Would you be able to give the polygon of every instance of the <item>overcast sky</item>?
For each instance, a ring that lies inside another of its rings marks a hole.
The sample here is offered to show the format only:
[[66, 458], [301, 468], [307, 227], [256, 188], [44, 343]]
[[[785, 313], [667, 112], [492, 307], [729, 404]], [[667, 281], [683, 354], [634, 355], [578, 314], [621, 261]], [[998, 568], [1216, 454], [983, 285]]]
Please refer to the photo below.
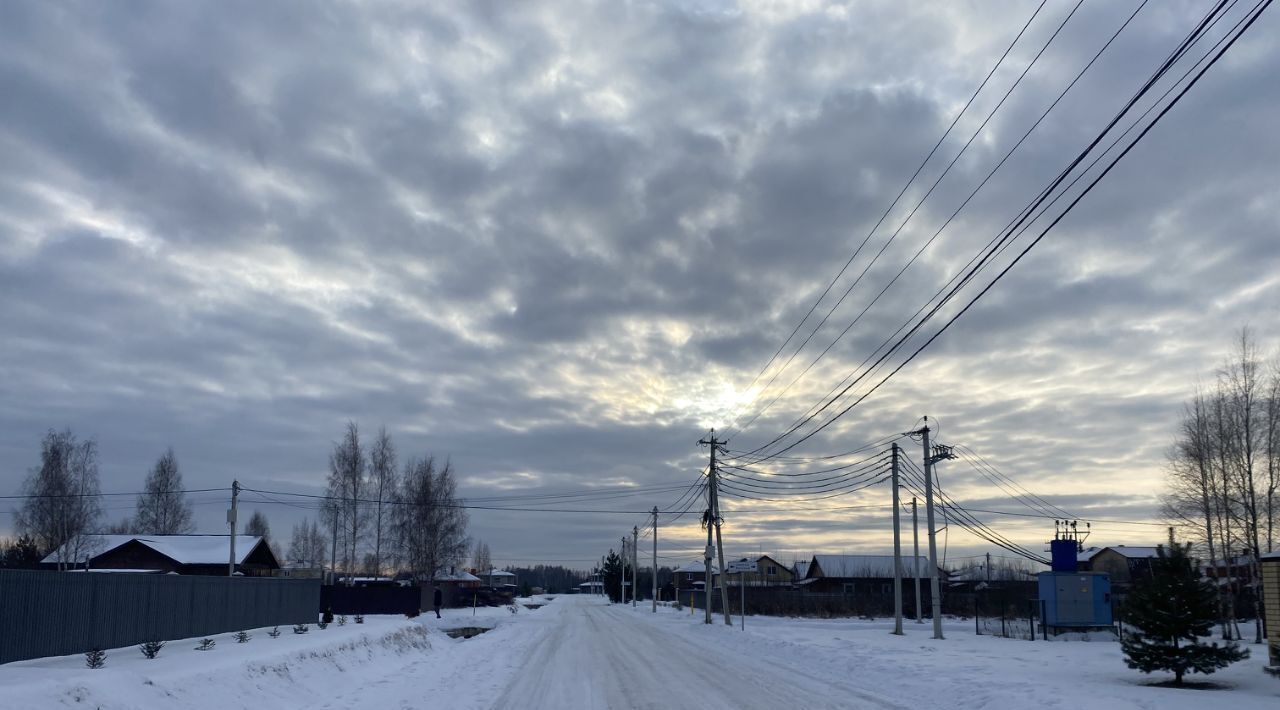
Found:
[[[401, 454], [452, 459], [467, 497], [692, 484], [707, 456], [695, 443], [711, 427], [740, 426], [852, 322], [1138, 5], [1086, 0], [966, 153], [820, 331], [763, 397], [753, 379], [846, 261], [1035, 9], [1033, 2], [705, 2], [236, 3], [0, 3], [0, 494], [17, 494], [49, 427], [98, 440], [104, 492], [136, 492], [157, 455], [172, 445], [189, 488], [244, 486], [320, 493], [330, 448], [350, 419], [368, 435], [385, 425]], [[968, 445], [1034, 492], [1082, 517], [1151, 522], [1181, 401], [1221, 362], [1235, 330], [1250, 323], [1267, 349], [1278, 343], [1280, 154], [1277, 16], [1268, 14], [1060, 227], [927, 351], [850, 414], [788, 455], [831, 455], [909, 428], [929, 414], [945, 443]], [[1086, 144], [1201, 16], [1208, 2], [1151, 2], [972, 202], [817, 366], [730, 443], [746, 451], [771, 439], [860, 362], [1027, 203]], [[888, 509], [813, 512], [814, 503], [779, 506], [726, 502], [728, 553], [888, 552]], [[587, 568], [643, 515], [471, 511], [471, 534], [488, 542], [498, 563], [554, 562]], [[834, 290], [846, 289], [1076, 3], [1050, 0], [950, 138]], [[949, 495], [976, 508], [1029, 512], [957, 460], [939, 467]], [[1053, 533], [1050, 521], [985, 515], [991, 526], [1037, 551]], [[685, 561], [701, 533], [691, 514], [659, 533], [666, 562]], [[674, 504], [679, 490], [576, 504], [580, 508], [633, 511]], [[1159, 541], [1160, 527], [1096, 523], [1092, 543]], [[199, 532], [224, 532], [225, 495], [195, 494]], [[267, 514], [282, 539], [307, 509], [247, 501]], [[946, 539], [952, 561], [992, 548], [953, 527]], [[821, 505], [882, 505], [890, 492], [880, 486]], [[130, 514], [130, 496], [107, 500], [110, 521]]]

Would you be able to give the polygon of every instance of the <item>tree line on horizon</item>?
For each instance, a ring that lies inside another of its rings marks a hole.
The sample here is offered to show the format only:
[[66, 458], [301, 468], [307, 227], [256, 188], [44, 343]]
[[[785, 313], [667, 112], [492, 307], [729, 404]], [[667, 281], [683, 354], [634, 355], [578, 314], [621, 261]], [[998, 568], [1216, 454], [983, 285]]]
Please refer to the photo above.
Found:
[[[315, 520], [307, 518], [293, 528], [288, 552], [283, 554], [262, 511], [254, 510], [242, 533], [265, 538], [281, 561], [322, 568], [327, 560], [331, 569], [349, 578], [359, 573], [377, 574], [400, 568], [421, 581], [465, 558], [469, 541], [466, 532], [468, 518], [457, 497], [455, 472], [450, 460], [439, 466], [433, 456], [412, 457], [398, 470], [395, 446], [384, 427], [366, 451], [355, 423], [348, 422], [343, 439], [331, 449], [326, 493]], [[40, 465], [31, 469], [22, 486], [23, 501], [14, 513], [17, 538], [0, 547], [0, 567], [31, 568], [52, 553], [60, 570], [94, 554], [99, 534], [190, 534], [195, 529], [191, 504], [187, 499], [178, 460], [172, 448], [166, 449], [146, 476], [142, 492], [137, 495], [134, 515], [105, 524], [100, 485], [97, 441], [78, 438], [70, 429], [50, 430], [41, 438]]]

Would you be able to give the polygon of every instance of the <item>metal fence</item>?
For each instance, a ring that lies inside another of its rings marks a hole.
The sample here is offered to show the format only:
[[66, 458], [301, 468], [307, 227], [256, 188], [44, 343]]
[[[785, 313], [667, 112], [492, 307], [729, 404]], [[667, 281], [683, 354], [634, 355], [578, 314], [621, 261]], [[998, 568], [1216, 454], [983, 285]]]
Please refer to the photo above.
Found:
[[316, 622], [321, 580], [286, 579], [0, 570], [0, 663], [33, 658], [79, 653], [95, 648], [116, 648], [154, 640], [171, 640], [276, 625]]

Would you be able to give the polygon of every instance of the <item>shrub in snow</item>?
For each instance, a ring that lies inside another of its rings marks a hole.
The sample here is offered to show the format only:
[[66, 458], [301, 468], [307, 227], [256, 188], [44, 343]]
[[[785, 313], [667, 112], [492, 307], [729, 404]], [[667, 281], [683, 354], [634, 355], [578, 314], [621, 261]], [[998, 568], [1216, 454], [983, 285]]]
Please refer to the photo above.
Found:
[[317, 623], [318, 628], [322, 630], [326, 629], [329, 624], [324, 621], [322, 621]]
[[247, 643], [251, 639], [251, 635], [244, 631], [240, 631], [235, 634], [235, 636], [237, 643]]
[[156, 641], [148, 641], [139, 645], [139, 649], [146, 659], [153, 659], [157, 657], [160, 651], [165, 645], [164, 641], [154, 640]]
[[272, 631], [268, 632], [268, 635], [273, 638], [278, 637], [281, 633], [278, 626], [275, 626]]
[[354, 619], [356, 624], [364, 624], [364, 618], [362, 614], [355, 614]]
[[86, 664], [89, 669], [99, 669], [105, 666], [106, 653], [99, 648], [94, 648], [85, 653]]
[[209, 638], [205, 638], [197, 645], [196, 650], [205, 651], [213, 649], [217, 643], [213, 639]]
[[293, 629], [295, 634], [306, 634], [309, 630], [308, 626], [304, 624], [296, 624]]
[[1175, 674], [1175, 684], [1180, 685], [1186, 672], [1209, 674], [1230, 664], [1248, 657], [1249, 652], [1232, 643], [1204, 643], [1201, 638], [1210, 634], [1217, 617], [1217, 596], [1212, 586], [1200, 578], [1188, 554], [1189, 545], [1179, 545], [1171, 540], [1170, 545], [1157, 547], [1158, 558], [1152, 561], [1152, 577], [1136, 584], [1125, 603], [1126, 621], [1136, 629], [1121, 642], [1127, 666], [1144, 672], [1171, 671]]
[[345, 615], [340, 615], [337, 620], [339, 625], [339, 626], [343, 626], [347, 623], [347, 619]]
[[518, 605], [513, 603], [513, 604], [508, 605], [507, 610], [512, 614], [518, 613]]

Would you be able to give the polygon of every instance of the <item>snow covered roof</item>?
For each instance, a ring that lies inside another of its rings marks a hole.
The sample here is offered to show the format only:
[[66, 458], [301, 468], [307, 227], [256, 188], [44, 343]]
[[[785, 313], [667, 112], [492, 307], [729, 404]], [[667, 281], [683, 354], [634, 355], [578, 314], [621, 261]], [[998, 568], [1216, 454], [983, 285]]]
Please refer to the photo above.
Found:
[[1260, 559], [1264, 560], [1275, 559], [1280, 559], [1280, 548], [1271, 552], [1262, 555]]
[[483, 574], [482, 577], [503, 578], [516, 578], [515, 574], [511, 572], [503, 570], [493, 570]]
[[[691, 562], [690, 562], [675, 570], [676, 573], [700, 573], [705, 574], [706, 570], [705, 565], [703, 560], [696, 560]], [[717, 572], [718, 571], [714, 564], [713, 565], [712, 571]]]
[[[863, 577], [894, 577], [894, 559], [892, 555], [815, 555], [805, 575], [807, 577], [813, 572], [815, 562], [824, 577], [846, 578]], [[904, 575], [914, 576], [915, 572], [910, 556], [903, 556], [902, 561]], [[921, 575], [927, 575], [929, 566], [928, 559], [922, 556], [915, 558]]]
[[[61, 549], [48, 555], [42, 562], [47, 564], [64, 563], [83, 564], [88, 560], [135, 540], [180, 564], [229, 564], [229, 535], [117, 535], [90, 535], [79, 545], [80, 549]], [[262, 540], [260, 536], [236, 535], [236, 564], [242, 564], [245, 559]], [[63, 548], [71, 547], [70, 543]]]
[[436, 574], [433, 579], [435, 581], [460, 582], [480, 582], [480, 578], [467, 572], [463, 571], [461, 572], [441, 572]]
[[1091, 547], [1082, 552], [1078, 553], [1077, 560], [1084, 562], [1090, 562], [1099, 554], [1106, 550], [1110, 550], [1130, 559], [1158, 558], [1157, 546], [1134, 546], [1118, 545], [1106, 547]]

